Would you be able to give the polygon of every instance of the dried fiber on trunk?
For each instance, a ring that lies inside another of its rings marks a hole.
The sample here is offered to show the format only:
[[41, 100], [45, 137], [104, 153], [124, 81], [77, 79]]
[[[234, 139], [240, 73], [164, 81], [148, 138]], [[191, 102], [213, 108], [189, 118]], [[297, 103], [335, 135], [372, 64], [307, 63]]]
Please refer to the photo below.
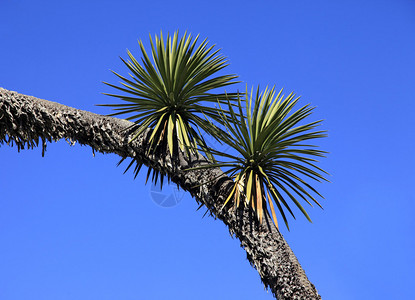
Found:
[[[228, 194], [231, 180], [218, 169], [193, 170], [184, 172], [184, 169], [208, 163], [206, 159], [201, 156], [188, 158], [179, 152], [179, 157], [171, 158], [168, 154], [145, 156], [145, 146], [150, 130], [145, 131], [138, 139], [128, 144], [128, 138], [130, 131], [126, 130], [133, 124], [125, 120], [95, 114], [48, 101], [10, 91], [0, 88], [0, 144], [16, 145], [18, 150], [41, 146], [43, 155], [48, 142], [65, 139], [71, 143], [77, 142], [83, 145], [91, 146], [94, 151], [104, 153], [114, 153], [122, 157], [129, 157], [161, 171], [166, 174], [183, 189], [189, 191], [198, 203], [203, 203], [209, 210], [212, 216], [221, 220], [228, 226], [230, 233], [236, 236], [247, 253], [247, 258], [251, 264], [258, 272], [264, 285], [279, 299], [321, 299], [315, 288], [308, 279], [292, 251], [278, 230], [273, 225], [268, 215], [264, 215], [265, 220], [262, 225], [256, 222], [248, 208], [239, 211], [229, 210], [221, 210], [222, 205]], [[202, 182], [209, 182], [203, 186], [195, 187]]]

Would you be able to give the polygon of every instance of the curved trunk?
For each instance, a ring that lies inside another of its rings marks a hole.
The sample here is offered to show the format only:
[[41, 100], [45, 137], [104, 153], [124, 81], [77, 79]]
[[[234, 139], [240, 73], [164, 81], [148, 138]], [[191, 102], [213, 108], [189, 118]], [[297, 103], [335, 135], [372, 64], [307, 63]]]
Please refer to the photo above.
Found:
[[[222, 205], [228, 194], [232, 180], [225, 175], [220, 169], [208, 169], [188, 171], [184, 172], [183, 169], [209, 163], [203, 156], [185, 157], [181, 152], [178, 157], [172, 158], [167, 154], [146, 156], [144, 150], [150, 129], [132, 143], [128, 143], [129, 127], [134, 123], [124, 120], [95, 114], [48, 101], [10, 91], [0, 88], [0, 143], [6, 143], [11, 146], [16, 145], [19, 150], [25, 148], [32, 148], [41, 144], [44, 153], [47, 142], [56, 141], [63, 138], [72, 141], [77, 141], [81, 144], [91, 146], [94, 151], [105, 153], [115, 153], [122, 157], [131, 157], [166, 174], [183, 189], [189, 191], [196, 201], [205, 204], [212, 216], [221, 220], [228, 226], [230, 233], [236, 235], [247, 254], [247, 259], [257, 270], [265, 286], [270, 289], [277, 299], [321, 299], [315, 287], [308, 279], [294, 254], [281, 234], [273, 224], [268, 215], [264, 216], [265, 220], [261, 225], [256, 222], [248, 208], [241, 210], [221, 210]], [[202, 186], [196, 187], [200, 182], [209, 182]]]

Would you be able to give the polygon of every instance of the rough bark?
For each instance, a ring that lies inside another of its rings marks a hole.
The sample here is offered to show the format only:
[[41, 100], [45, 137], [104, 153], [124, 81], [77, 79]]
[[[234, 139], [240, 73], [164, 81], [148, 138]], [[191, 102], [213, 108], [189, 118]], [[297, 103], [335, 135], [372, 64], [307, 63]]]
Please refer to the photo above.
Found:
[[[247, 258], [251, 264], [258, 272], [264, 285], [269, 288], [277, 299], [321, 299], [315, 287], [308, 279], [294, 254], [281, 234], [267, 215], [262, 225], [255, 221], [249, 208], [242, 210], [221, 210], [222, 205], [230, 189], [231, 180], [219, 169], [210, 169], [187, 171], [182, 170], [191, 167], [208, 163], [202, 156], [188, 158], [181, 154], [173, 160], [168, 154], [146, 156], [144, 150], [148, 136], [149, 130], [132, 143], [127, 143], [131, 122], [124, 120], [95, 114], [48, 101], [10, 91], [0, 88], [0, 144], [17, 145], [18, 150], [26, 148], [32, 148], [41, 144], [43, 154], [46, 147], [46, 143], [64, 138], [72, 142], [76, 141], [83, 145], [90, 145], [94, 151], [105, 153], [115, 153], [122, 157], [131, 157], [149, 166], [162, 171], [169, 176], [185, 190], [189, 191], [198, 203], [203, 203], [209, 210], [212, 216], [223, 221], [228, 227], [231, 234], [237, 237], [247, 254]], [[200, 182], [209, 182], [204, 185], [196, 187]]]

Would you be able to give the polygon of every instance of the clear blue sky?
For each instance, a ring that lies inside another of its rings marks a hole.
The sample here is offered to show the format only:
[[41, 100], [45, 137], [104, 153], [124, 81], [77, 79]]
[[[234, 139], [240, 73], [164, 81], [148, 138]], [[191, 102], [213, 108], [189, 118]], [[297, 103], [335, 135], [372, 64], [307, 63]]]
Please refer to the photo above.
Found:
[[[242, 81], [250, 85], [275, 85], [303, 96], [301, 101], [317, 106], [314, 119], [325, 119], [323, 128], [329, 130], [329, 137], [319, 144], [331, 154], [320, 165], [331, 173], [331, 184], [321, 184], [318, 188], [325, 196], [324, 211], [317, 208], [309, 210], [314, 223], [309, 223], [301, 216], [291, 222], [291, 232], [282, 231], [310, 278], [325, 299], [410, 299], [413, 295], [413, 271], [415, 267], [414, 209], [415, 85], [415, 0], [323, 1], [205, 1], [38, 1], [1, 0], [0, 5], [0, 87], [102, 114], [110, 113], [109, 109], [93, 105], [114, 101], [100, 93], [111, 91], [100, 81], [117, 82], [110, 69], [126, 74], [118, 56], [126, 57], [126, 48], [138, 55], [137, 38], [148, 42], [148, 35], [178, 29], [207, 37], [231, 60], [228, 72], [239, 74]], [[4, 145], [0, 149], [0, 300], [51, 299], [272, 299], [271, 294], [264, 291], [258, 274], [249, 264], [237, 240], [231, 238], [224, 225], [198, 211], [195, 201], [187, 194], [176, 207], [162, 208], [151, 199], [151, 185], [144, 186], [144, 173], [136, 179], [115, 166], [119, 158], [114, 155], [93, 155], [90, 148], [70, 145], [63, 141], [49, 145], [45, 157], [41, 158], [41, 149], [20, 152]]]

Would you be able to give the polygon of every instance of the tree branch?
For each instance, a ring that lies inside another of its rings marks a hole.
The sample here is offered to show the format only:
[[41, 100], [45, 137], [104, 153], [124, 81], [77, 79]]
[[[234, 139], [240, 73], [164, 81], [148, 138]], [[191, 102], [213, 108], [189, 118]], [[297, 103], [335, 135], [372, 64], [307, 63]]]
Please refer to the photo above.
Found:
[[[239, 210], [221, 210], [224, 201], [230, 191], [231, 180], [219, 169], [210, 169], [182, 171], [187, 168], [209, 163], [202, 155], [187, 158], [182, 152], [177, 158], [171, 158], [168, 154], [154, 155], [147, 156], [144, 150], [150, 130], [148, 130], [132, 143], [128, 143], [128, 137], [133, 123], [125, 120], [95, 114], [48, 101], [10, 91], [0, 88], [0, 144], [16, 145], [18, 149], [32, 148], [41, 144], [43, 156], [47, 142], [57, 141], [63, 138], [72, 142], [77, 140], [80, 144], [91, 146], [94, 151], [105, 153], [114, 153], [122, 157], [130, 157], [166, 174], [183, 189], [189, 191], [198, 203], [203, 203], [209, 210], [212, 216], [221, 220], [228, 226], [230, 233], [236, 236], [247, 253], [247, 258], [251, 264], [258, 272], [264, 285], [271, 290], [275, 297], [281, 300], [290, 299], [321, 299], [313, 284], [309, 281], [294, 254], [281, 234], [273, 224], [268, 214], [264, 216], [265, 220], [262, 225], [256, 222], [249, 207]], [[208, 183], [197, 187], [202, 182]]]

